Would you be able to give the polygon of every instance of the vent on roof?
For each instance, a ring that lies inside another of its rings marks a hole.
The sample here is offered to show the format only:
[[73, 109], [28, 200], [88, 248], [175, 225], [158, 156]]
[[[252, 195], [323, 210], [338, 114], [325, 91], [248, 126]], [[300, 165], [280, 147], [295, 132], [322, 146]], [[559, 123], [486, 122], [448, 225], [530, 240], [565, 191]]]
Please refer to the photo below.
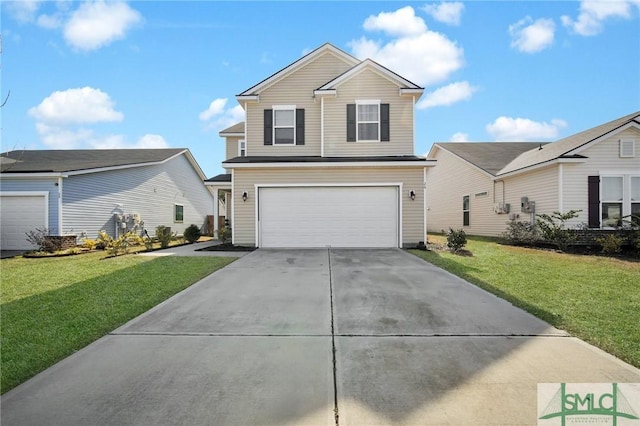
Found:
[[620, 157], [626, 158], [630, 158], [635, 157], [635, 139], [621, 139], [620, 142], [620, 154], [619, 152]]

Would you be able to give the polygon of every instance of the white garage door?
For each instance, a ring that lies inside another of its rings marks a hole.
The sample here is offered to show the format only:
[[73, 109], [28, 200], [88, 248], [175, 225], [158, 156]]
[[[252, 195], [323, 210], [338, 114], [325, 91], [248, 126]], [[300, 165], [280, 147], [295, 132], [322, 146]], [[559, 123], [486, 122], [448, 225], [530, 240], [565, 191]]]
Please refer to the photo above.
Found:
[[367, 247], [378, 248], [399, 246], [399, 212], [398, 187], [305, 187], [259, 188], [259, 224], [259, 246], [264, 248], [287, 247]]
[[1, 195], [0, 200], [0, 245], [2, 250], [32, 250], [34, 247], [26, 241], [25, 233], [36, 228], [45, 228], [47, 223], [46, 214], [46, 197], [40, 195], [28, 196], [22, 195], [18, 196], [8, 195]]

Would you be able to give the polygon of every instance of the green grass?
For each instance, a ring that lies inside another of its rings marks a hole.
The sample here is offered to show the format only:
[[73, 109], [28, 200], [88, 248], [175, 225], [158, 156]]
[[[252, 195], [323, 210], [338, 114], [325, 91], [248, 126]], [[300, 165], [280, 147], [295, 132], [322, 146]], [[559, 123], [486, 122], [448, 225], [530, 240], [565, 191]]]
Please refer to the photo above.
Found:
[[33, 259], [18, 258], [0, 260], [2, 285], [0, 294], [1, 331], [1, 393], [5, 392], [173, 295], [214, 271], [232, 262], [235, 258], [211, 257], [151, 257], [130, 255], [104, 259], [105, 253], [99, 252], [75, 256]]
[[[640, 368], [640, 263], [596, 256], [573, 255], [549, 251], [501, 245], [489, 239], [470, 237], [465, 248], [471, 252], [471, 256], [456, 255], [445, 251], [425, 251], [411, 250], [412, 253], [498, 296], [527, 311], [558, 328], [565, 330], [575, 336], [589, 342], [631, 364]], [[446, 238], [439, 236], [429, 236], [430, 243], [446, 244]]]

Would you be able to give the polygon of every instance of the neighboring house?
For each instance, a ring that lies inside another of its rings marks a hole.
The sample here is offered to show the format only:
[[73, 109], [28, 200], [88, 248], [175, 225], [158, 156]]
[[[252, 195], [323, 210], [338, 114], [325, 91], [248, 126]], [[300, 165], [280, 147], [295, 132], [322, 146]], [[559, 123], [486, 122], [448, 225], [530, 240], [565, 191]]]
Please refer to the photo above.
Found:
[[80, 238], [95, 238], [101, 229], [113, 236], [121, 235], [124, 231], [147, 229], [150, 235], [154, 235], [156, 225], [166, 225], [179, 234], [190, 224], [204, 226], [207, 215], [213, 214], [213, 196], [203, 183], [205, 176], [188, 149], [172, 149], [60, 150], [30, 150], [1, 153], [0, 160], [1, 249], [6, 250], [25, 250], [34, 248], [25, 240], [25, 232], [41, 227], [48, 228], [51, 235], [76, 235]]
[[214, 177], [207, 182], [217, 195], [219, 189], [228, 191], [227, 211], [234, 244], [264, 247], [389, 247], [414, 246], [426, 237], [425, 196], [425, 170], [435, 163], [414, 155], [414, 112], [416, 100], [424, 93], [422, 88], [369, 59], [360, 61], [330, 44], [325, 44], [235, 97], [246, 113], [246, 120], [219, 133], [226, 138], [227, 159], [222, 164], [229, 174]]
[[535, 221], [535, 214], [581, 210], [579, 217], [569, 222], [570, 228], [584, 225], [593, 229], [607, 229], [619, 224], [621, 217], [640, 214], [640, 111], [551, 143], [435, 143], [426, 158], [437, 161], [437, 166], [427, 172], [429, 232], [439, 232], [448, 228], [463, 229], [470, 235], [501, 236], [510, 220]]

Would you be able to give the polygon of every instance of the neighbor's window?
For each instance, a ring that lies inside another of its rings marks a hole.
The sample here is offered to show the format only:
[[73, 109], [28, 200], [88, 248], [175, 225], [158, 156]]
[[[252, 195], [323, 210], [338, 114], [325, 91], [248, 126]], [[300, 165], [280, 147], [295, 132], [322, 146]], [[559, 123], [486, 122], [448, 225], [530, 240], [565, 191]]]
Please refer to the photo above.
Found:
[[243, 140], [239, 140], [238, 143], [238, 156], [241, 157], [245, 157], [246, 155], [246, 142]]
[[274, 136], [273, 140], [275, 145], [293, 145], [295, 142], [295, 107], [281, 107], [277, 109], [274, 106], [273, 115], [273, 126]]
[[357, 141], [379, 141], [379, 128], [380, 124], [379, 115], [379, 103], [357, 103]]
[[640, 226], [640, 176], [631, 176], [631, 208], [632, 220], [635, 225]]
[[463, 197], [463, 226], [470, 226], [470, 198], [468, 195]]
[[184, 206], [179, 204], [175, 204], [174, 221], [175, 222], [183, 222], [184, 218]]
[[601, 180], [602, 225], [606, 227], [612, 227], [619, 226], [621, 223], [623, 204], [623, 176], [617, 176], [615, 177], [602, 177]]

